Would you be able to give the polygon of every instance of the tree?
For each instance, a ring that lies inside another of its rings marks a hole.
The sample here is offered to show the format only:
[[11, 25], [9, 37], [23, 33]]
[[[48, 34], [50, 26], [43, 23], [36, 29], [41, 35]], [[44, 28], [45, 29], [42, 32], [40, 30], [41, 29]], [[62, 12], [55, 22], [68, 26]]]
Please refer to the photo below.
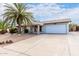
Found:
[[5, 4], [4, 7], [5, 5], [5, 10], [3, 11], [5, 11], [3, 15], [4, 19], [5, 19], [4, 23], [8, 23], [12, 26], [10, 27], [13, 27], [17, 25], [18, 25], [18, 32], [21, 33], [21, 26], [22, 24], [27, 25], [32, 23], [33, 18], [32, 13], [28, 12], [26, 12], [26, 5], [22, 3], [15, 3], [13, 4]]

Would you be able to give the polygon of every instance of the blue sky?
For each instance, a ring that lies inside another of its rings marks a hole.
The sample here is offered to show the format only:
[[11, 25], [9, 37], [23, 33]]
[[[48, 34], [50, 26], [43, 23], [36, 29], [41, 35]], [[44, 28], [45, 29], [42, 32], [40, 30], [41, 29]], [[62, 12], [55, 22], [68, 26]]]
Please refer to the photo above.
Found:
[[30, 8], [28, 8], [29, 10], [29, 11], [33, 12], [33, 14], [36, 20], [42, 21], [49, 20], [53, 20], [61, 18], [71, 18], [72, 22], [79, 24], [79, 3], [31, 3], [33, 4], [29, 3], [25, 5]]
[[63, 8], [66, 8], [67, 9], [79, 7], [79, 3], [60, 3], [58, 4], [62, 6], [59, 7]]

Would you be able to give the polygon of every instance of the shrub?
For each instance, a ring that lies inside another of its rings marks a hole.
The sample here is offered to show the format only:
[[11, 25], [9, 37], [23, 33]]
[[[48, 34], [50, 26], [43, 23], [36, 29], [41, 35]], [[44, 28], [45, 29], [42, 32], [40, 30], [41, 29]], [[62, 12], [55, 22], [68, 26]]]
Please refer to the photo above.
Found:
[[13, 28], [9, 29], [9, 30], [11, 34], [16, 33], [17, 33], [17, 29], [16, 28]]
[[4, 21], [0, 21], [0, 34], [3, 34], [7, 32], [7, 29], [9, 24], [5, 23], [4, 25]]
[[28, 29], [24, 29], [24, 33], [28, 33]]

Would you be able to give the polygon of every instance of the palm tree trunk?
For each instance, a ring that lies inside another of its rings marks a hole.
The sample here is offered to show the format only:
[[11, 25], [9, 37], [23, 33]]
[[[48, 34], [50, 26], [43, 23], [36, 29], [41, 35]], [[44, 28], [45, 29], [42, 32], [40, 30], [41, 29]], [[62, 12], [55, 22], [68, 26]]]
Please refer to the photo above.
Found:
[[18, 17], [17, 21], [18, 27], [18, 33], [21, 34], [22, 33], [21, 28], [21, 22]]
[[21, 30], [21, 26], [19, 24], [18, 29], [18, 33], [21, 34], [22, 33]]

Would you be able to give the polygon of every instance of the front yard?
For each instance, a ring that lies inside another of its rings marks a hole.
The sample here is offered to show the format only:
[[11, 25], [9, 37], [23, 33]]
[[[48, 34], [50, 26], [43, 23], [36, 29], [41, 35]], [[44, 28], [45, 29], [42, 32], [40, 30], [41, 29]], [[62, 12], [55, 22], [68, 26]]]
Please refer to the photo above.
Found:
[[16, 34], [5, 33], [7, 34], [0, 34], [0, 43], [4, 42], [4, 44], [0, 44], [0, 47], [3, 47], [7, 45], [11, 44], [13, 43], [8, 43], [6, 42], [10, 40], [14, 43], [16, 42], [30, 38], [36, 35], [29, 34], [31, 35], [27, 34], [20, 34], [22, 35], [18, 34], [14, 33]]

